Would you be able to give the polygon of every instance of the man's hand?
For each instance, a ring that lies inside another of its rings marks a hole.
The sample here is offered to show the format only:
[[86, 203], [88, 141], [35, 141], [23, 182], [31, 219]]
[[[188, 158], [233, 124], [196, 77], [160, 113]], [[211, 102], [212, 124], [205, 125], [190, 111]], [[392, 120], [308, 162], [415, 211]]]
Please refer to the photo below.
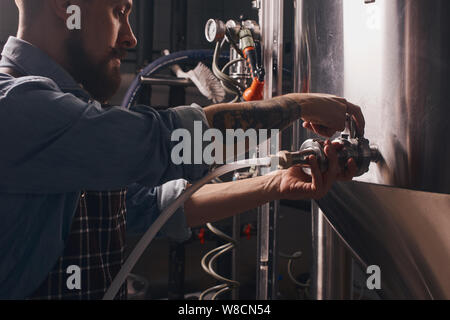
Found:
[[355, 162], [352, 158], [347, 163], [346, 168], [341, 168], [338, 162], [337, 151], [340, 146], [327, 141], [325, 144], [325, 153], [328, 159], [328, 171], [324, 173], [320, 171], [316, 156], [309, 156], [309, 166], [311, 170], [311, 176], [305, 173], [302, 166], [295, 166], [279, 172], [280, 177], [279, 194], [281, 199], [291, 200], [312, 199], [317, 200], [323, 198], [330, 189], [335, 181], [351, 181], [357, 172], [357, 167]]
[[365, 120], [361, 108], [347, 101], [346, 99], [331, 95], [323, 94], [293, 94], [292, 96], [296, 99], [301, 106], [302, 110], [301, 117], [304, 121], [303, 127], [313, 131], [318, 134], [323, 136], [330, 137], [336, 133], [345, 130], [346, 114], [348, 114], [352, 117], [356, 124], [356, 128], [358, 136], [364, 136]]

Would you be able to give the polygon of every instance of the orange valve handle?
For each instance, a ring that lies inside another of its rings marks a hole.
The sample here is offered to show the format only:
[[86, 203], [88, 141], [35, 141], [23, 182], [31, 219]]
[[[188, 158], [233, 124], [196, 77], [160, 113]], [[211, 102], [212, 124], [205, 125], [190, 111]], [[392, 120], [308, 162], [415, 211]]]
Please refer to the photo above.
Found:
[[250, 73], [251, 73], [253, 77], [256, 77], [258, 75], [256, 74], [257, 68], [257, 55], [255, 47], [248, 47], [243, 50], [244, 56], [250, 69]]
[[253, 80], [252, 85], [244, 92], [243, 97], [245, 101], [258, 101], [263, 100], [264, 96], [264, 81], [260, 81], [256, 76]]

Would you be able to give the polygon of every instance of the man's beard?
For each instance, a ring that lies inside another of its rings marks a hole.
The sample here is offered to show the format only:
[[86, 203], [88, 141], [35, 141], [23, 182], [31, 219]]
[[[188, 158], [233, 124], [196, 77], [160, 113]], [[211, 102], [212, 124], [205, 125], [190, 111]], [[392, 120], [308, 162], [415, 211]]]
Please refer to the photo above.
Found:
[[83, 43], [80, 32], [72, 32], [68, 40], [66, 40], [66, 47], [68, 59], [68, 64], [69, 72], [76, 81], [81, 84], [86, 91], [96, 100], [102, 103], [106, 103], [119, 89], [121, 81], [120, 67], [108, 67], [113, 58], [123, 58], [126, 54], [125, 50], [120, 50], [112, 48], [108, 54], [99, 62], [95, 62], [89, 55]]

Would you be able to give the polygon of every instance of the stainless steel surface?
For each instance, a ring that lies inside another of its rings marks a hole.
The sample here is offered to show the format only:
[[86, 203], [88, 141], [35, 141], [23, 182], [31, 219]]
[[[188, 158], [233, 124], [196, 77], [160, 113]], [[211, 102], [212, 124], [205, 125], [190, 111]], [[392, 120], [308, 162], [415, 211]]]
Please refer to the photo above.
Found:
[[450, 299], [450, 195], [415, 191], [359, 182], [337, 184], [327, 197], [319, 202], [320, 207], [326, 214], [327, 218], [339, 234], [352, 248], [366, 265], [378, 265], [381, 269], [382, 290], [377, 293], [383, 298], [390, 299]]
[[[302, 79], [301, 77], [309, 74], [305, 69], [302, 58], [307, 56], [302, 55], [303, 49], [306, 45], [303, 40], [305, 39], [303, 31], [304, 31], [303, 24], [303, 0], [294, 0], [293, 3], [295, 15], [294, 16], [294, 40], [293, 61], [295, 67], [293, 71], [293, 87], [295, 92], [307, 92], [308, 90], [302, 88], [302, 84], [308, 84], [309, 80]], [[294, 123], [292, 128], [291, 149], [293, 151], [299, 150], [304, 140], [305, 136], [301, 121], [299, 120]]]
[[[264, 97], [267, 99], [282, 94], [282, 77], [283, 55], [283, 22], [284, 0], [262, 0], [258, 3], [260, 16], [260, 24], [262, 32], [262, 42], [264, 65], [266, 71]], [[256, 299], [261, 300], [270, 300], [276, 298], [277, 291], [276, 270], [278, 249], [277, 246], [277, 225], [279, 202], [273, 202], [258, 208], [258, 242], [257, 265], [257, 286]], [[259, 146], [260, 157], [272, 154], [277, 154], [279, 150], [279, 136], [277, 137], [272, 137], [270, 141]]]
[[238, 59], [242, 59], [242, 61], [233, 64], [229, 69], [229, 73], [230, 77], [234, 79], [243, 85], [247, 88], [251, 85], [252, 77], [246, 62], [238, 53], [232, 46], [230, 49], [230, 61], [237, 61]]
[[301, 72], [297, 77], [302, 91], [325, 92], [340, 95], [361, 106], [367, 121], [366, 138], [379, 147], [385, 161], [383, 165], [372, 166], [370, 172], [359, 180], [417, 190], [450, 194], [450, 152], [449, 143], [445, 138], [450, 128], [450, 42], [450, 2], [443, 0], [378, 0], [374, 3], [366, 4], [361, 0], [302, 0], [303, 6], [297, 9], [302, 18], [302, 35], [295, 40], [301, 43], [298, 61], [310, 61], [299, 65]]
[[[450, 0], [377, 0], [373, 3], [361, 0], [297, 0], [296, 14], [298, 22], [296, 40], [297, 91], [323, 92], [343, 96], [362, 107], [366, 120], [366, 138], [379, 147], [383, 160], [380, 164], [372, 165], [369, 172], [358, 179], [361, 183], [340, 184], [319, 204], [333, 228], [338, 230], [343, 238], [362, 259], [364, 264], [381, 266], [383, 283], [382, 298], [443, 298], [450, 299], [449, 267], [450, 263], [450, 202], [450, 151], [448, 139], [450, 107]], [[318, 274], [328, 268], [326, 260], [320, 270], [316, 269], [316, 284], [324, 283], [325, 272]], [[315, 235], [315, 241], [324, 236], [324, 232]], [[325, 251], [333, 248], [325, 246]]]
[[424, 0], [404, 1], [380, 0], [372, 4], [366, 5], [357, 1], [344, 1], [344, 50], [345, 78], [344, 96], [362, 105], [368, 122], [366, 133], [367, 138], [378, 145], [385, 160], [384, 165], [374, 166], [369, 174], [360, 180], [411, 189], [450, 194], [450, 152], [449, 143], [446, 138], [449, 128], [450, 107], [450, 45], [448, 41], [450, 37], [450, 2], [443, 0]]
[[266, 71], [264, 96], [266, 99], [281, 95], [282, 93], [282, 84], [283, 72], [282, 68], [283, 64], [283, 47], [284, 43], [283, 32], [283, 20], [284, 0], [262, 0], [260, 13], [260, 24], [262, 32], [263, 53], [264, 65]]
[[329, 223], [321, 210], [317, 206], [314, 211], [317, 213], [313, 215], [313, 234], [315, 238], [314, 245], [314, 272], [313, 277], [316, 283], [313, 287], [313, 295], [317, 300], [342, 299], [350, 299], [352, 295], [352, 271], [351, 267], [352, 261], [352, 256], [348, 250], [347, 245], [338, 235]]

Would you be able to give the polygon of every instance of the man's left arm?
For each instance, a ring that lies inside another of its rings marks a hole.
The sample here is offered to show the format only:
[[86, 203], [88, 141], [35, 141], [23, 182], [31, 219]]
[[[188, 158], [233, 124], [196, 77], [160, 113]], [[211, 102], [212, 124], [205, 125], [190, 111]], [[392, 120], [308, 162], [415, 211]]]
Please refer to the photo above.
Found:
[[291, 200], [321, 199], [330, 189], [335, 181], [349, 181], [357, 174], [356, 162], [351, 158], [343, 169], [338, 162], [337, 147], [327, 140], [325, 150], [329, 164], [327, 172], [321, 172], [315, 156], [309, 156], [309, 166], [311, 170], [311, 176], [306, 174], [301, 166], [296, 166], [267, 175], [249, 179], [217, 184], [206, 185], [194, 194], [184, 205], [184, 209], [188, 227], [200, 226], [206, 223], [212, 223], [250, 210], [272, 201], [284, 199]]

